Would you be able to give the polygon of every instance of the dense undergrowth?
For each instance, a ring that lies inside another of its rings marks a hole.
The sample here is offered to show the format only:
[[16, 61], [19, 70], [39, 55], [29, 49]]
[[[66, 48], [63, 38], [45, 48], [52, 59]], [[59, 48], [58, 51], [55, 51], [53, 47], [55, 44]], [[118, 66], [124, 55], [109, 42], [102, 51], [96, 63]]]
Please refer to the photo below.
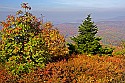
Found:
[[1, 22], [2, 28], [0, 32], [1, 39], [0, 44], [0, 83], [124, 83], [125, 81], [125, 60], [124, 51], [125, 47], [123, 43], [123, 47], [122, 51], [112, 51], [115, 49], [104, 46], [103, 47], [100, 43], [101, 38], [95, 37], [96, 32], [97, 33], [98, 29], [91, 20], [90, 15], [88, 15], [88, 16], [79, 27], [79, 32], [81, 33], [77, 36], [73, 37], [74, 43], [70, 43], [66, 44], [64, 37], [60, 34], [58, 30], [54, 28], [51, 22], [48, 22], [44, 23], [39, 19], [28, 12], [31, 8], [28, 4], [29, 3], [23, 3], [21, 7], [25, 9], [25, 13], [20, 10], [16, 13], [16, 16], [9, 15], [6, 20]]
[[6, 71], [1, 65], [0, 70], [0, 82], [3, 83], [7, 83], [5, 82], [12, 83], [18, 83], [16, 82], [23, 83], [124, 83], [125, 81], [125, 56], [113, 56], [115, 57], [105, 56], [99, 57], [98, 55], [94, 56], [78, 55], [74, 55], [74, 58], [73, 56], [68, 59], [70, 60], [66, 61], [65, 59], [61, 61], [57, 62], [55, 62], [47, 64], [45, 68], [41, 69], [39, 68], [33, 72], [32, 72], [28, 74], [23, 74], [20, 76], [14, 76]]

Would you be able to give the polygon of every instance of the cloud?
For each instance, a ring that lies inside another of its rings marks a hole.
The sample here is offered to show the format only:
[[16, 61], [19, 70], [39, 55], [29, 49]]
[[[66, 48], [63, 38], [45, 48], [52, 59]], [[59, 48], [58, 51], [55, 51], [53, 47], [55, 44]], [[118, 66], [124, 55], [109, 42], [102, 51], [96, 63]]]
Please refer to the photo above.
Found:
[[0, 9], [17, 9], [19, 8], [7, 7], [0, 7]]
[[[53, 3], [59, 3], [57, 4], [68, 6], [66, 5], [77, 7], [103, 7], [101, 8], [105, 7], [103, 8], [114, 7], [124, 7], [124, 6], [123, 2], [124, 4], [125, 1], [121, 0], [54, 0]], [[122, 1], [123, 3], [121, 3]]]

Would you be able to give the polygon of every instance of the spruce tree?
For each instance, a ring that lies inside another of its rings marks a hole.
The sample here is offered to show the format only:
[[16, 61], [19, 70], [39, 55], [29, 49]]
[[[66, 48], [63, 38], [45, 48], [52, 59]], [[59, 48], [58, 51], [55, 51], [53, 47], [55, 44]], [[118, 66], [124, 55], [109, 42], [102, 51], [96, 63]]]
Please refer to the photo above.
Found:
[[79, 32], [78, 36], [71, 38], [75, 43], [77, 48], [74, 48], [78, 50], [76, 51], [81, 54], [85, 53], [90, 54], [97, 54], [98, 53], [100, 48], [101, 48], [101, 46], [99, 42], [101, 39], [102, 38], [95, 37], [96, 34], [98, 30], [97, 26], [93, 23], [95, 22], [92, 22], [91, 15], [89, 14], [85, 20], [84, 19], [83, 23], [78, 27], [79, 29], [78, 33]]

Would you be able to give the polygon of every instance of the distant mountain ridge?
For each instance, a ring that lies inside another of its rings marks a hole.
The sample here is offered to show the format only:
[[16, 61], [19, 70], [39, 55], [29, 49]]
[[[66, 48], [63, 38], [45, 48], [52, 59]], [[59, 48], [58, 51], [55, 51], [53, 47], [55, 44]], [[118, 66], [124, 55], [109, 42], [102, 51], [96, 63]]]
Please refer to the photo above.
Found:
[[100, 21], [125, 21], [125, 16], [117, 16], [117, 17], [105, 19], [100, 19]]

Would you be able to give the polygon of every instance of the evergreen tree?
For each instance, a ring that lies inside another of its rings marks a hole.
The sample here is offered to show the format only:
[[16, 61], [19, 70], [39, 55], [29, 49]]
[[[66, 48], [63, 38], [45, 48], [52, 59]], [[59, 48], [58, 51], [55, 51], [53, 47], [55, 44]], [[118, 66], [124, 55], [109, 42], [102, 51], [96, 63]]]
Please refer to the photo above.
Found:
[[101, 46], [99, 42], [101, 39], [102, 38], [95, 37], [96, 34], [98, 30], [97, 26], [92, 21], [90, 14], [89, 14], [85, 20], [83, 22], [78, 28], [79, 28], [79, 35], [75, 37], [71, 38], [75, 43], [77, 48], [77, 52], [83, 54], [83, 53], [92, 54], [97, 54], [98, 53], [100, 48], [101, 48]]

